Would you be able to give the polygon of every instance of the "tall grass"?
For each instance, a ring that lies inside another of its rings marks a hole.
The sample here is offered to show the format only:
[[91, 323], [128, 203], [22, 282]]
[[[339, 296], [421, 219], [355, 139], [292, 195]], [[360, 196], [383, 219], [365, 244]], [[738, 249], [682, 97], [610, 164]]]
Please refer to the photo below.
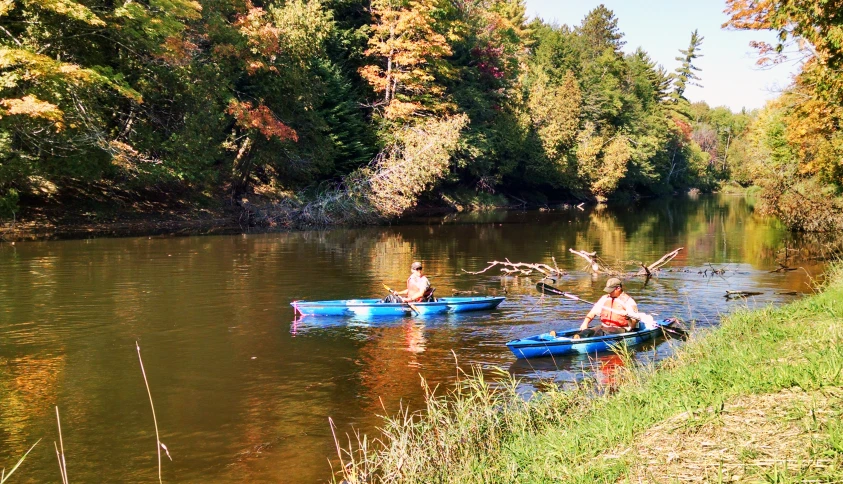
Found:
[[[344, 448], [337, 447], [345, 463], [335, 477], [349, 483], [392, 482], [516, 483], [521, 482], [614, 482], [631, 478], [632, 467], [643, 458], [631, 450], [635, 439], [664, 421], [684, 416], [682, 427], [709, 426], [723, 408], [740, 398], [770, 397], [789, 389], [825, 394], [835, 409], [843, 404], [843, 272], [839, 264], [831, 269], [828, 286], [821, 293], [783, 307], [741, 312], [724, 319], [719, 328], [695, 336], [659, 367], [643, 366], [620, 375], [621, 383], [612, 392], [601, 392], [586, 384], [567, 391], [552, 387], [525, 399], [520, 395], [517, 381], [501, 370], [490, 383], [478, 369], [456, 383], [455, 389], [440, 397], [427, 387], [427, 407], [418, 412], [401, 411], [398, 416], [385, 417], [381, 435], [374, 440], [359, 434]], [[788, 461], [743, 469], [759, 480], [816, 480], [827, 482], [843, 480], [843, 414], [825, 411], [813, 415], [812, 441], [804, 465], [788, 467]]]

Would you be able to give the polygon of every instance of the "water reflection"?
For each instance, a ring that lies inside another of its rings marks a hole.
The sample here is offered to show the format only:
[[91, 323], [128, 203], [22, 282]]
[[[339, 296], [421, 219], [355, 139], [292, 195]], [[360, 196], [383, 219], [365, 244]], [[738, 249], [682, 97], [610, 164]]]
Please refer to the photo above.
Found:
[[[517, 361], [503, 344], [514, 338], [579, 326], [588, 305], [535, 292], [535, 277], [503, 276], [497, 272], [469, 275], [496, 260], [550, 263], [552, 256], [566, 273], [553, 284], [592, 302], [600, 296], [606, 279], [589, 275], [567, 249], [595, 251], [605, 260], [633, 271], [679, 246], [686, 249], [653, 280], [627, 276], [626, 287], [644, 312], [697, 320], [700, 326], [716, 324], [721, 315], [738, 308], [784, 303], [811, 291], [835, 242], [786, 233], [777, 222], [756, 216], [743, 198], [701, 197], [695, 200], [677, 199], [595, 210], [558, 207], [546, 212], [500, 212], [422, 219], [408, 225], [276, 234], [171, 238], [164, 237], [0, 244], [0, 466], [15, 461], [37, 438], [56, 438], [53, 405], [60, 405], [66, 448], [72, 449], [72, 473], [79, 482], [97, 482], [104, 471], [120, 469], [111, 482], [151, 481], [157, 478], [151, 417], [133, 343], [140, 341], [162, 432], [175, 461], [164, 466], [167, 482], [323, 482], [329, 475], [327, 460], [335, 451], [327, 418], [337, 422], [339, 436], [361, 429], [370, 433], [380, 422], [375, 415], [395, 413], [400, 405], [423, 407], [422, 377], [433, 386], [453, 383], [457, 366], [504, 367], [524, 381], [525, 393], [541, 380], [573, 382], [585, 375], [610, 381], [617, 376], [617, 361], [580, 357]], [[459, 290], [508, 297], [496, 311], [376, 320], [307, 317], [295, 320], [290, 301], [383, 297], [383, 284], [400, 285], [412, 260], [422, 260], [440, 298]], [[25, 483], [55, 480], [55, 454], [48, 446], [38, 446], [15, 476]], [[658, 360], [669, 354], [678, 341], [656, 340], [652, 345], [634, 348], [636, 361]], [[745, 299], [726, 300], [725, 290], [752, 290], [763, 294]], [[770, 272], [783, 263], [797, 271]], [[712, 277], [711, 268], [727, 269]]]

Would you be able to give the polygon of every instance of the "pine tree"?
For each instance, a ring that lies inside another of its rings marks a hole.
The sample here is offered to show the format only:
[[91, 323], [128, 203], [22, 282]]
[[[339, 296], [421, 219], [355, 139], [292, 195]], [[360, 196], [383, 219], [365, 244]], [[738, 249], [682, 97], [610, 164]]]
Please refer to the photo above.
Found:
[[671, 98], [675, 103], [679, 103], [681, 99], [687, 102], [684, 93], [688, 86], [695, 86], [702, 87], [697, 81], [702, 80], [696, 73], [702, 70], [693, 64], [694, 59], [704, 57], [699, 52], [700, 47], [705, 37], [699, 35], [697, 30], [692, 32], [690, 43], [688, 48], [679, 50], [682, 55], [674, 59], [681, 62], [681, 66], [676, 69], [673, 78], [673, 84], [674, 88], [671, 94]]

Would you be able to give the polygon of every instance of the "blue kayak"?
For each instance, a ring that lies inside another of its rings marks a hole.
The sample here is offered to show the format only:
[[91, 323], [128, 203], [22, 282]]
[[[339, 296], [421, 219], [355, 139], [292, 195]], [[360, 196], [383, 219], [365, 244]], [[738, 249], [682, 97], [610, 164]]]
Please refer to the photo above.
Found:
[[299, 315], [348, 316], [366, 317], [381, 316], [398, 316], [419, 314], [420, 315], [452, 313], [471, 311], [495, 309], [505, 298], [501, 297], [483, 296], [485, 297], [454, 297], [440, 298], [433, 302], [413, 302], [412, 307], [407, 303], [385, 303], [378, 299], [364, 299], [317, 301], [293, 301], [291, 304]]
[[506, 345], [517, 358], [532, 358], [573, 354], [589, 354], [611, 350], [613, 346], [624, 344], [635, 345], [651, 340], [665, 332], [673, 332], [674, 319], [656, 320], [657, 326], [651, 329], [643, 328], [630, 332], [576, 339], [572, 337], [581, 331], [577, 329], [568, 330], [554, 335], [547, 333], [509, 341]]

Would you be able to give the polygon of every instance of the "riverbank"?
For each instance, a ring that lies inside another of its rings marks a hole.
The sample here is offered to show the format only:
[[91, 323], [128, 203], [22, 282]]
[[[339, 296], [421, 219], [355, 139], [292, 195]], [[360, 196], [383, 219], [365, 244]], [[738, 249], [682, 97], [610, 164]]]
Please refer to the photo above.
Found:
[[[297, 222], [295, 210], [304, 203], [294, 196], [282, 198], [254, 194], [233, 202], [221, 194], [214, 196], [167, 196], [154, 200], [123, 192], [103, 192], [107, 194], [82, 200], [77, 192], [63, 200], [40, 201], [35, 204], [22, 206], [20, 213], [9, 219], [0, 219], [0, 243], [34, 240], [73, 239], [96, 237], [121, 237], [155, 235], [199, 235], [288, 230], [307, 228]], [[434, 194], [423, 199], [402, 218], [510, 208], [537, 208], [546, 206], [546, 201], [525, 201], [517, 198], [458, 189]]]
[[426, 411], [415, 417], [403, 414], [384, 421], [383, 447], [377, 447], [377, 440], [358, 438], [357, 445], [341, 450], [343, 470], [334, 479], [350, 482], [627, 482], [728, 481], [775, 482], [840, 482], [843, 478], [843, 268], [839, 264], [829, 272], [828, 282], [820, 293], [782, 307], [740, 312], [725, 318], [719, 328], [696, 335], [657, 368], [619, 369], [611, 389], [585, 382], [578, 389], [563, 391], [551, 385], [525, 403], [508, 373], [502, 372], [501, 380], [493, 384], [476, 374], [463, 380], [445, 397], [428, 397]]

